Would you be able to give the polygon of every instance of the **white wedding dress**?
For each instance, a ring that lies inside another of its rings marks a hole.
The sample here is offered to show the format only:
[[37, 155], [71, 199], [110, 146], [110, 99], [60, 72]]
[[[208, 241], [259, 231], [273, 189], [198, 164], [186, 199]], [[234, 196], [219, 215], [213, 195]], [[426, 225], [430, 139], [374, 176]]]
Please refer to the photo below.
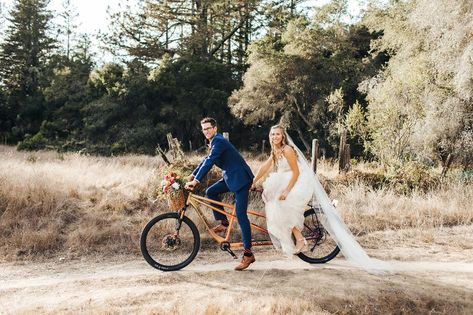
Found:
[[275, 171], [271, 172], [263, 183], [263, 199], [265, 202], [265, 209], [267, 221], [267, 226], [273, 243], [276, 248], [282, 250], [283, 253], [289, 257], [293, 256], [295, 249], [295, 245], [292, 236], [292, 229], [295, 227], [302, 231], [304, 220], [304, 211], [308, 209], [308, 203], [312, 200], [313, 190], [309, 188], [311, 185], [311, 175], [303, 172], [301, 172], [295, 184], [287, 196], [285, 200], [279, 200], [279, 197], [289, 182], [292, 176], [292, 172], [287, 160], [282, 154], [276, 164]]
[[270, 173], [263, 184], [263, 198], [265, 205], [268, 231], [275, 247], [280, 249], [288, 256], [293, 257], [295, 246], [292, 235], [292, 228], [296, 227], [302, 231], [304, 219], [304, 213], [310, 203], [315, 206], [320, 206], [322, 210], [319, 220], [334, 240], [347, 260], [363, 268], [370, 273], [377, 274], [390, 274], [394, 269], [389, 263], [369, 257], [350, 231], [341, 218], [321, 184], [317, 176], [312, 170], [300, 149], [296, 146], [289, 135], [285, 133], [286, 138], [297, 154], [297, 163], [300, 173], [298, 179], [285, 200], [279, 200], [280, 193], [286, 188], [292, 174], [287, 160], [283, 155], [279, 158], [274, 171]]

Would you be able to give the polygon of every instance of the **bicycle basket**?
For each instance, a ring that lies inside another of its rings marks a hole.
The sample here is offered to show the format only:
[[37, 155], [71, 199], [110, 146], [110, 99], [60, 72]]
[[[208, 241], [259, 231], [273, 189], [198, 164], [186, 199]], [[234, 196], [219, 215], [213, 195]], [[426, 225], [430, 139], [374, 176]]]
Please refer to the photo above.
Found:
[[183, 208], [185, 205], [186, 200], [185, 199], [185, 195], [183, 190], [182, 189], [168, 196], [167, 201], [168, 201], [168, 205], [171, 210], [176, 211]]

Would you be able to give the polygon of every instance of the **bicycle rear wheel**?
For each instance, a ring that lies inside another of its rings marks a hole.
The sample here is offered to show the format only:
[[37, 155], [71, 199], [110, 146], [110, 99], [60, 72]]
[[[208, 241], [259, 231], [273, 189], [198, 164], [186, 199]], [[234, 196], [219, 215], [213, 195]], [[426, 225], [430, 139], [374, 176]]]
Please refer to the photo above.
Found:
[[298, 254], [299, 258], [309, 263], [325, 263], [336, 257], [340, 250], [336, 243], [317, 218], [318, 213], [313, 208], [306, 211], [304, 214], [305, 219], [302, 233], [308, 243], [308, 245], [305, 250]]
[[196, 256], [200, 247], [200, 236], [196, 226], [188, 217], [184, 217], [179, 227], [179, 214], [175, 212], [170, 212], [158, 216], [149, 221], [143, 230], [140, 240], [140, 245], [142, 254], [147, 262], [153, 267], [163, 271], [173, 271], [181, 269], [191, 263]]

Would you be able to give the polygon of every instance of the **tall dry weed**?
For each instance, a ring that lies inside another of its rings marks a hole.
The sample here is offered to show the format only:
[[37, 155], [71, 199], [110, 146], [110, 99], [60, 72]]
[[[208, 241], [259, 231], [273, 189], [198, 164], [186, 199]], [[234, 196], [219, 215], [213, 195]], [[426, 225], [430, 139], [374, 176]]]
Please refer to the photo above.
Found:
[[468, 225], [473, 223], [473, 211], [470, 201], [473, 196], [473, 184], [460, 181], [452, 181], [437, 189], [426, 192], [416, 191], [408, 195], [400, 195], [394, 190], [387, 188], [374, 189], [360, 182], [356, 182], [348, 186], [339, 186], [332, 190], [333, 195], [339, 202], [338, 209], [345, 221], [356, 234], [364, 234], [380, 230], [414, 228], [427, 228], [460, 225]]
[[89, 157], [76, 154], [60, 154], [48, 152], [22, 153], [8, 147], [1, 147], [0, 174], [0, 247], [5, 256], [10, 257], [28, 255], [41, 255], [59, 252], [80, 253], [99, 251], [128, 252], [138, 253], [139, 233], [144, 223], [150, 217], [151, 201], [148, 197], [148, 181], [154, 170], [161, 163], [154, 158], [145, 156], [135, 156], [108, 158], [102, 157]]

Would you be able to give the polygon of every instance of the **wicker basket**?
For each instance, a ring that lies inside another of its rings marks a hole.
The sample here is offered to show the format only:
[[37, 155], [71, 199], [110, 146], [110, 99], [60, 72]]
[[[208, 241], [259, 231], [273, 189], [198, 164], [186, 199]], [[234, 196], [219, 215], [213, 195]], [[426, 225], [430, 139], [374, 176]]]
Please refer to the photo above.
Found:
[[182, 209], [185, 205], [186, 200], [185, 199], [184, 191], [182, 189], [180, 190], [179, 190], [175, 193], [171, 195], [169, 195], [167, 201], [168, 201], [168, 205], [171, 210], [176, 211]]

